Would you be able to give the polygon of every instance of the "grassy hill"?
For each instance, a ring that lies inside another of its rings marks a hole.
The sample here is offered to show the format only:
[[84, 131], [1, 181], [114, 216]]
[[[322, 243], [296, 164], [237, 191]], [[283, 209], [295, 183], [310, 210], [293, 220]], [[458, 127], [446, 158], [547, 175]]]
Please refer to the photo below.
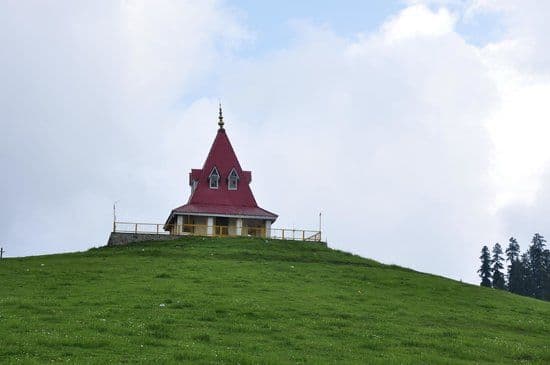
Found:
[[483, 288], [372, 261], [312, 244], [244, 239], [212, 239], [193, 237], [175, 241], [110, 248], [93, 249], [87, 252], [1, 260], [0, 268], [0, 361], [32, 363], [59, 362], [86, 363], [175, 363], [179, 362], [274, 363], [435, 363], [550, 363], [550, 303]]

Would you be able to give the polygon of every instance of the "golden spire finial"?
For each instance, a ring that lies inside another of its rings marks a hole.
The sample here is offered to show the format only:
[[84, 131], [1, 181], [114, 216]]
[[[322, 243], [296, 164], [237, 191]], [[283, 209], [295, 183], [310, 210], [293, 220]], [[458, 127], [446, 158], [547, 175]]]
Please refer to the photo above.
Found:
[[219, 118], [218, 126], [219, 124], [220, 129], [223, 129], [224, 124], [223, 120], [222, 109], [221, 102], [219, 102], [219, 115], [218, 120]]

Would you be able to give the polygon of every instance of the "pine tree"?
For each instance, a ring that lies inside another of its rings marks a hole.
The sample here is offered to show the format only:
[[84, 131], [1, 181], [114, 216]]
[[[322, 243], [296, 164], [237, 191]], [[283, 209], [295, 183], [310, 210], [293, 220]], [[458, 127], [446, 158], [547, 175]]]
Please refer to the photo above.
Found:
[[489, 250], [487, 246], [483, 246], [481, 252], [481, 256], [479, 257], [481, 261], [481, 266], [478, 272], [481, 278], [480, 286], [491, 287], [491, 259]]
[[509, 245], [507, 249], [506, 248], [507, 261], [512, 262], [518, 260], [519, 260], [520, 251], [520, 247], [517, 241], [514, 237], [510, 237], [509, 241]]
[[505, 280], [503, 272], [502, 273], [503, 267], [503, 258], [502, 256], [503, 252], [501, 247], [499, 243], [496, 243], [493, 248], [492, 252], [493, 254], [491, 262], [493, 266], [492, 266], [491, 270], [492, 278], [492, 284], [493, 288], [504, 290], [505, 288]]
[[507, 288], [510, 292], [518, 294], [523, 294], [523, 288], [522, 271], [520, 259], [520, 247], [517, 241], [514, 237], [510, 237], [509, 241], [509, 245], [506, 250], [506, 254], [508, 263], [507, 274], [508, 281]]
[[521, 254], [520, 261], [520, 269], [522, 284], [521, 295], [533, 297], [535, 292], [534, 287], [534, 282], [532, 272], [532, 266], [530, 260], [528, 252]]
[[542, 235], [536, 233], [533, 238], [531, 242], [532, 244], [529, 248], [528, 253], [529, 257], [532, 280], [533, 290], [533, 296], [540, 299], [543, 299], [545, 290], [544, 289], [545, 278], [546, 274], [545, 269], [545, 253], [544, 255], [546, 241]]
[[546, 249], [543, 253], [544, 272], [543, 291], [543, 299], [549, 301], [550, 301], [550, 250]]

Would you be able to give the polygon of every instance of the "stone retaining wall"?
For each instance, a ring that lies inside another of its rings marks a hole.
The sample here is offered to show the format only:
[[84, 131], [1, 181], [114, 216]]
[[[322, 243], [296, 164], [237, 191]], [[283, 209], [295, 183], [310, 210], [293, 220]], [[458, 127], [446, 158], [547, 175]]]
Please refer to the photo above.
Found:
[[130, 243], [146, 241], [158, 241], [173, 240], [181, 238], [183, 236], [166, 235], [151, 233], [129, 233], [111, 232], [107, 245], [107, 246], [111, 246], [126, 245]]
[[[108, 246], [113, 246], [126, 245], [131, 243], [147, 241], [157, 241], [176, 240], [182, 238], [186, 236], [180, 235], [169, 235], [165, 234], [145, 233], [129, 233], [111, 232], [107, 245]], [[298, 242], [305, 242], [313, 244], [319, 244], [326, 247], [328, 243], [324, 242], [304, 241], [295, 241]]]

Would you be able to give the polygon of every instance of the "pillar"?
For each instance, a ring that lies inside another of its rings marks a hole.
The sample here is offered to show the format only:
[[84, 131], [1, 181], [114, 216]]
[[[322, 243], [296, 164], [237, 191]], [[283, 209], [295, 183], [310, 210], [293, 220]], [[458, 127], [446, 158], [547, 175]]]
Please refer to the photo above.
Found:
[[207, 236], [212, 236], [214, 232], [214, 217], [207, 217]]
[[265, 223], [265, 236], [266, 238], [270, 238], [271, 236], [271, 224], [272, 222], [268, 220], [266, 220]]
[[241, 236], [242, 234], [243, 219], [239, 218], [237, 218], [236, 221], [236, 234], [237, 236]]
[[182, 234], [183, 216], [179, 215], [178, 214], [176, 221], [175, 234], [177, 235]]

